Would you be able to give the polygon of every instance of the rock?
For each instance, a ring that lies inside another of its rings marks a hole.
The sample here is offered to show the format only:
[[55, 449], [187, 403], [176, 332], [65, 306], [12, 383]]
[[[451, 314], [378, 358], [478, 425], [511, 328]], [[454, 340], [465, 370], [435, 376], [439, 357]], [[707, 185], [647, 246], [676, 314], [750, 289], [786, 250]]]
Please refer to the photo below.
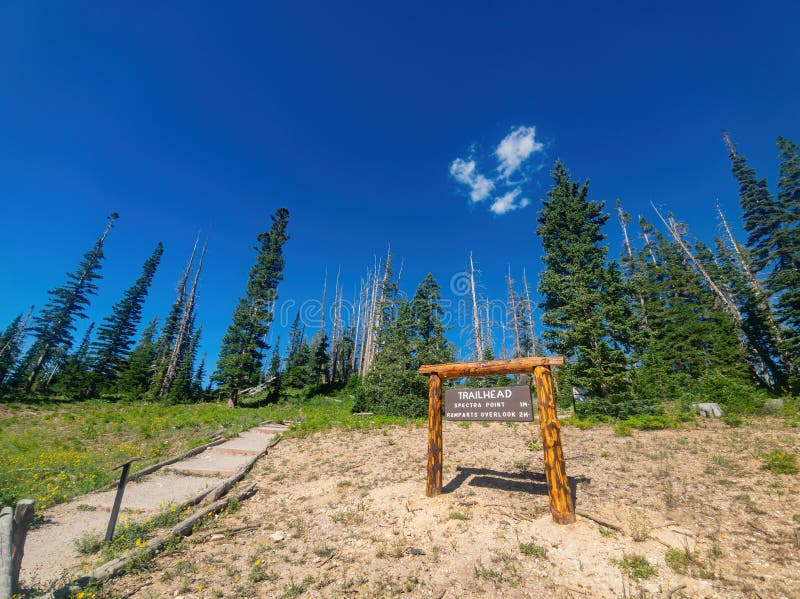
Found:
[[282, 531], [278, 531], [274, 533], [269, 537], [274, 541], [277, 542], [284, 540], [285, 536], [285, 535]]
[[706, 417], [720, 418], [723, 414], [723, 411], [717, 403], [700, 403], [696, 404], [693, 404], [692, 407], [700, 415]]
[[210, 540], [213, 541], [223, 539], [225, 538], [223, 534], [214, 534], [210, 536]]

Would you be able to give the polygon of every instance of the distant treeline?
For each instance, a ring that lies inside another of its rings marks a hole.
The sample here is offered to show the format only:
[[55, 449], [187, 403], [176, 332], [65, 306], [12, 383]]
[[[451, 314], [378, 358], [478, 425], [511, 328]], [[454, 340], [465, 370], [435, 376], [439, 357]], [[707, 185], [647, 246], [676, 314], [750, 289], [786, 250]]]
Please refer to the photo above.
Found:
[[[541, 334], [536, 334], [535, 314], [525, 273], [522, 292], [516, 292], [509, 267], [508, 292], [502, 322], [490, 322], [488, 300], [479, 294], [471, 255], [466, 290], [471, 306], [470, 347], [459, 355], [480, 360], [551, 353], [570, 359], [557, 378], [560, 399], [569, 403], [574, 392], [582, 398], [581, 413], [622, 417], [639, 413], [659, 413], [667, 405], [683, 407], [700, 400], [718, 401], [734, 412], [756, 412], [768, 394], [796, 394], [800, 388], [800, 152], [796, 143], [778, 137], [778, 181], [774, 193], [725, 135], [739, 197], [746, 240], [737, 240], [719, 204], [716, 208], [720, 234], [712, 248], [692, 238], [685, 223], [653, 206], [655, 225], [640, 215], [635, 229], [619, 200], [615, 208], [625, 244], [619, 260], [608, 259], [604, 229], [610, 217], [603, 204], [589, 198], [589, 183], [574, 181], [560, 161], [552, 171], [553, 182], [539, 215], [536, 230], [544, 250], [544, 267], [539, 276]], [[329, 328], [325, 322], [327, 278], [323, 287], [321, 324], [310, 338], [299, 312], [291, 328], [285, 356], [279, 354], [280, 341], [267, 345], [284, 268], [283, 247], [288, 238], [289, 211], [282, 207], [274, 213], [269, 229], [257, 236], [256, 258], [224, 337], [210, 385], [204, 389], [205, 355], [196, 363], [201, 329], [195, 313], [197, 286], [205, 252], [198, 239], [179, 281], [177, 296], [164, 321], [153, 319], [137, 339], [144, 301], [163, 252], [160, 242], [144, 264], [140, 275], [96, 328], [93, 322], [77, 346], [73, 335], [98, 287], [105, 240], [118, 216], [112, 213], [104, 231], [62, 286], [52, 289], [44, 309], [19, 314], [0, 335], [0, 394], [7, 399], [24, 400], [52, 396], [74, 399], [93, 397], [186, 401], [225, 397], [233, 406], [245, 395], [279, 402], [289, 387], [312, 393], [349, 385], [356, 397], [354, 410], [420, 417], [427, 410], [426, 380], [415, 373], [420, 364], [453, 361], [457, 353], [447, 339], [440, 287], [430, 273], [408, 300], [401, 292], [391, 253], [368, 270], [347, 317], [337, 275]], [[498, 352], [492, 334], [494, 324], [504, 332]]]

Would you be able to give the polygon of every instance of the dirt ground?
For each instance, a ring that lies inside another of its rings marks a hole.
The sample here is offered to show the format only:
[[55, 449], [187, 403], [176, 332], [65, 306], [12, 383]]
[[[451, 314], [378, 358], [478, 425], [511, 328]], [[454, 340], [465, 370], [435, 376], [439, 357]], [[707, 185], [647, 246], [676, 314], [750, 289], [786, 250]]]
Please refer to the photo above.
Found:
[[760, 454], [775, 449], [800, 453], [800, 433], [781, 421], [761, 419], [733, 429], [713, 420], [679, 430], [635, 432], [633, 437], [616, 437], [609, 426], [584, 430], [564, 426], [562, 433], [568, 475], [577, 486], [576, 510], [595, 519], [580, 517], [575, 525], [559, 526], [551, 522], [540, 449], [531, 442], [539, 433], [529, 425], [444, 422], [444, 495], [434, 499], [425, 498], [426, 429], [417, 427], [400, 427], [358, 432], [336, 432], [283, 441], [258, 465], [250, 477], [260, 489], [235, 512], [219, 516], [178, 547], [153, 559], [148, 570], [107, 582], [102, 594], [115, 597], [341, 597], [345, 596], [470, 597], [800, 597], [800, 475], [776, 474], [764, 469]]

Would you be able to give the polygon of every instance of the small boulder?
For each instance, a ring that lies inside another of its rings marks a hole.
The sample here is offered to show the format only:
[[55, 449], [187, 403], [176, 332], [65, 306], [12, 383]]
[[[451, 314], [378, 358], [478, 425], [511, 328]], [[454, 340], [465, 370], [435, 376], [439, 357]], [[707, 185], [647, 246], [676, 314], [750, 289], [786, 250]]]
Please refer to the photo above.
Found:
[[715, 403], [700, 403], [692, 405], [693, 409], [700, 415], [706, 417], [716, 418], [720, 418], [724, 413], [719, 404]]

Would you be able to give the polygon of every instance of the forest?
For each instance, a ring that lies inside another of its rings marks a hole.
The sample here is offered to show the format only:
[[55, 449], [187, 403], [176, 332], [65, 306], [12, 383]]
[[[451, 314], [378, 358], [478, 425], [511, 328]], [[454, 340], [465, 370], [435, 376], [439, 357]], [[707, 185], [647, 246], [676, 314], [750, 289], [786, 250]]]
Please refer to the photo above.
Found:
[[[741, 215], [726, 215], [717, 204], [718, 236], [710, 246], [694, 238], [680, 218], [653, 205], [650, 218], [629, 215], [619, 199], [610, 214], [603, 202], [592, 199], [589, 182], [576, 180], [561, 161], [553, 165], [551, 186], [532, 227], [545, 251], [538, 277], [538, 304], [532, 303], [527, 271], [515, 282], [509, 265], [500, 344], [491, 334], [497, 319], [486, 298], [479, 295], [472, 255], [464, 294], [469, 307], [470, 347], [456, 348], [448, 339], [440, 283], [429, 273], [410, 295], [402, 291], [395, 258], [389, 251], [366, 271], [351, 310], [344, 310], [343, 291], [337, 276], [329, 305], [325, 277], [320, 326], [310, 331], [298, 310], [282, 356], [280, 340], [268, 343], [285, 264], [282, 250], [291, 233], [289, 209], [277, 208], [267, 229], [257, 236], [255, 261], [233, 312], [213, 370], [199, 351], [202, 326], [195, 307], [207, 244], [198, 239], [178, 279], [177, 294], [164, 319], [142, 324], [143, 307], [164, 250], [160, 242], [142, 266], [140, 274], [100, 323], [90, 323], [79, 340], [75, 334], [102, 282], [103, 246], [119, 215], [111, 214], [103, 231], [62, 284], [51, 289], [46, 305], [20, 312], [0, 333], [0, 396], [4, 402], [33, 402], [48, 398], [76, 401], [89, 398], [174, 403], [225, 400], [230, 407], [249, 402], [283, 402], [290, 389], [296, 399], [347, 387], [355, 397], [353, 412], [417, 417], [427, 413], [427, 381], [415, 372], [420, 364], [537, 355], [564, 355], [570, 362], [556, 373], [560, 403], [574, 406], [582, 417], [613, 418], [687, 412], [699, 401], [717, 401], [730, 414], [761, 414], [800, 392], [800, 147], [782, 136], [777, 139], [777, 180], [771, 187], [726, 135], [725, 141], [738, 191]], [[625, 245], [621, 256], [609, 256], [605, 241], [607, 227], [620, 225]], [[738, 239], [729, 219], [740, 217], [744, 235]], [[481, 379], [473, 384], [488, 385], [497, 381]]]

